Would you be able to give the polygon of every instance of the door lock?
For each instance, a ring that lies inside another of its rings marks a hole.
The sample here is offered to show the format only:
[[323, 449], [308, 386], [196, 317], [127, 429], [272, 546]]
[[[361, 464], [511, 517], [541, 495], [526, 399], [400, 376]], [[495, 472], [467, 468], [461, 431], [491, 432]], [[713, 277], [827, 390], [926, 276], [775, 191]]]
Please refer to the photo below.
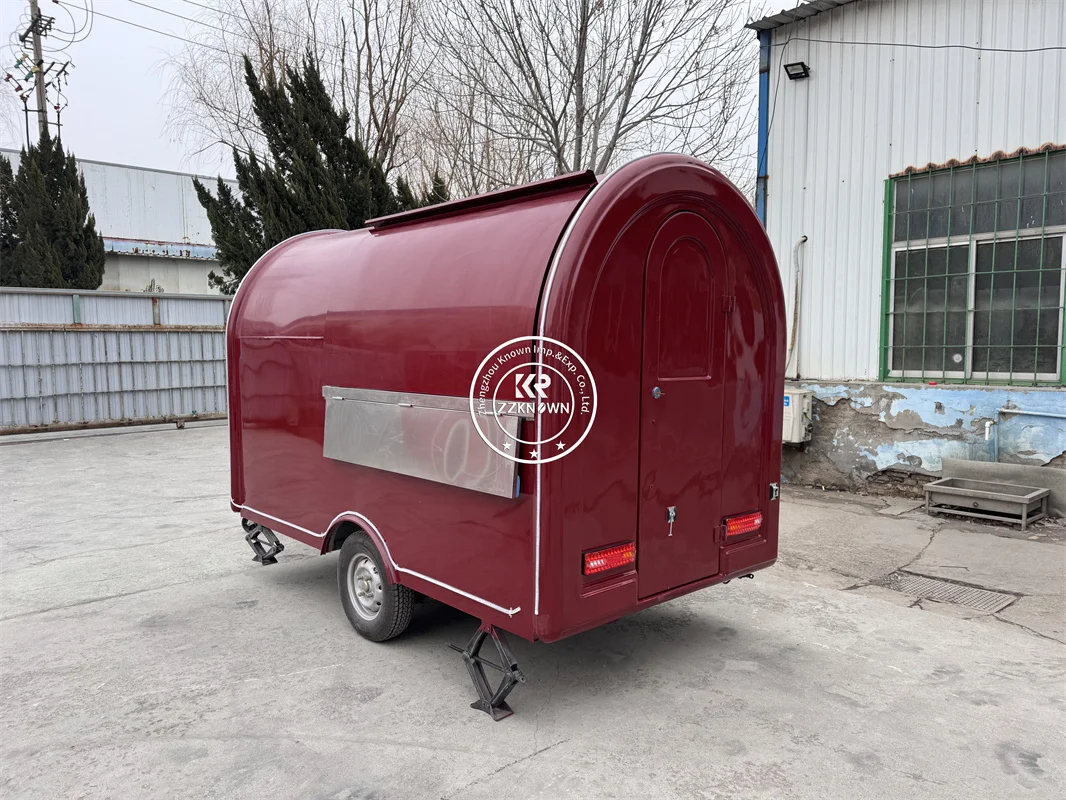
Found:
[[661, 389], [657, 386], [652, 389], [652, 395], [654, 399], [659, 399], [663, 393]]
[[666, 521], [668, 522], [669, 526], [668, 536], [672, 537], [672, 528], [677, 515], [675, 506], [667, 507], [666, 514]]

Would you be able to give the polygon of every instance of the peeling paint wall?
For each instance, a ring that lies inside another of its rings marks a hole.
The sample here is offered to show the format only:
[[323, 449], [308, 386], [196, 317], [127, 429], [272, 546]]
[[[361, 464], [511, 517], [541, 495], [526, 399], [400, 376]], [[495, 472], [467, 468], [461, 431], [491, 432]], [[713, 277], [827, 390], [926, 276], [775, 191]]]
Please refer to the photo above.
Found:
[[916, 491], [932, 476], [939, 476], [943, 458], [1060, 467], [1066, 450], [1066, 419], [1000, 412], [1002, 408], [1066, 416], [1066, 389], [917, 385], [870, 383], [834, 383], [796, 382], [789, 385], [814, 392], [812, 441], [802, 448], [785, 446], [782, 470], [785, 482], [873, 490], [887, 486], [903, 492]]

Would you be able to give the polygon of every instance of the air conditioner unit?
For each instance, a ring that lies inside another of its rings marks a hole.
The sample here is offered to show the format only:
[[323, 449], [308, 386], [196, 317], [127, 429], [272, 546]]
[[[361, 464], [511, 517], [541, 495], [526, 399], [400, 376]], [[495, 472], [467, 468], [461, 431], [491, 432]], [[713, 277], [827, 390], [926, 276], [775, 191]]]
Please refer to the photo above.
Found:
[[784, 396], [783, 423], [782, 439], [784, 444], [800, 444], [810, 441], [813, 428], [813, 415], [812, 411], [813, 391], [786, 388]]

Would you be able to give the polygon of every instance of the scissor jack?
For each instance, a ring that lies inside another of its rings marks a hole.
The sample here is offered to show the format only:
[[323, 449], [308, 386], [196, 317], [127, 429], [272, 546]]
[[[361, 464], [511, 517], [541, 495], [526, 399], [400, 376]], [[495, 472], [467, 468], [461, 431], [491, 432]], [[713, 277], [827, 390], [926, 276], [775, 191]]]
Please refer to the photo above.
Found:
[[[471, 704], [472, 708], [487, 712], [496, 722], [511, 715], [513, 711], [504, 700], [519, 682], [525, 683], [526, 678], [518, 666], [508, 643], [505, 632], [484, 621], [467, 645], [465, 649], [454, 645], [448, 646], [461, 654], [478, 695], [479, 699]], [[480, 656], [480, 650], [490, 636], [500, 658], [499, 665]], [[502, 673], [502, 679], [495, 691], [491, 688], [485, 672], [485, 666]]]
[[276, 556], [284, 550], [284, 545], [271, 530], [246, 518], [241, 523], [246, 533], [245, 539], [255, 554], [253, 560], [263, 565], [276, 564], [277, 560]]

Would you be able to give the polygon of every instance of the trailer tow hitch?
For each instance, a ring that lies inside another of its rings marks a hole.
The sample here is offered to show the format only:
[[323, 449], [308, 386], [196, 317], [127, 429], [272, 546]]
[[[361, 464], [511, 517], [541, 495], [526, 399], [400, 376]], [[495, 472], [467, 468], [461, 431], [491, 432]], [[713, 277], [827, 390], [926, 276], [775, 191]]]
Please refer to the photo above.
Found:
[[276, 556], [284, 550], [284, 545], [271, 530], [246, 518], [242, 520], [242, 527], [246, 532], [245, 540], [255, 553], [253, 560], [265, 565], [278, 563]]
[[[455, 645], [448, 646], [461, 654], [478, 695], [479, 699], [471, 704], [472, 708], [486, 712], [497, 722], [511, 715], [513, 711], [504, 700], [519, 682], [525, 683], [526, 679], [518, 665], [508, 643], [505, 632], [484, 621], [467, 645], [465, 649]], [[480, 656], [481, 648], [490, 636], [500, 658], [500, 665]], [[493, 691], [486, 676], [485, 666], [502, 673], [502, 679], [499, 686]]]

